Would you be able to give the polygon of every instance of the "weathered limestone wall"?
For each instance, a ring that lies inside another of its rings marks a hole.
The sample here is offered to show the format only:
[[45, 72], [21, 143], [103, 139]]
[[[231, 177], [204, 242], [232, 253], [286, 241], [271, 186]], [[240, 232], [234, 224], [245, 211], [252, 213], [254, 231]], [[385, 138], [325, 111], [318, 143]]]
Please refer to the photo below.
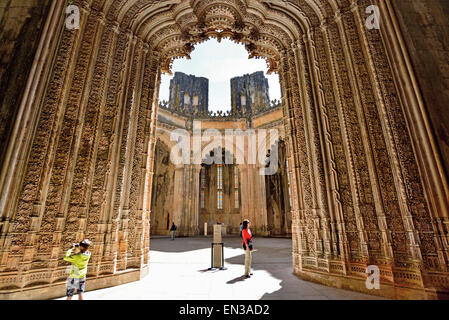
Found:
[[[208, 222], [208, 232], [212, 233], [213, 225], [218, 222], [224, 225], [228, 234], [238, 234], [240, 222], [246, 218], [252, 219], [252, 232], [260, 237], [269, 235], [268, 230], [275, 230], [273, 234], [284, 236], [291, 236], [291, 215], [290, 208], [280, 205], [283, 209], [277, 213], [276, 223], [273, 219], [268, 224], [267, 210], [266, 179], [258, 173], [261, 166], [256, 158], [258, 165], [248, 164], [237, 164], [235, 157], [238, 151], [247, 160], [249, 150], [239, 150], [236, 146], [237, 138], [233, 136], [231, 153], [226, 151], [227, 156], [234, 159], [234, 164], [230, 165], [223, 164], [223, 209], [218, 209], [217, 204], [217, 165], [198, 165], [194, 164], [174, 166], [169, 159], [171, 149], [175, 143], [171, 140], [170, 133], [176, 129], [188, 129], [192, 126], [186, 118], [178, 114], [161, 108], [158, 115], [157, 130], [158, 141], [155, 156], [155, 173], [153, 182], [152, 199], [151, 233], [157, 235], [167, 235], [167, 220], [174, 221], [178, 228], [176, 233], [180, 236], [192, 236], [204, 233], [204, 223]], [[278, 107], [259, 115], [257, 120], [258, 128], [263, 129], [278, 129], [280, 139], [285, 136], [282, 120], [282, 108]], [[221, 131], [223, 138], [227, 129], [239, 129], [243, 131], [250, 129], [245, 126], [245, 119], [230, 120], [211, 117], [210, 119], [195, 120], [200, 122], [203, 130], [213, 128]], [[284, 183], [273, 187], [274, 192], [282, 198], [276, 197], [275, 201], [288, 201], [287, 195], [281, 189], [285, 187], [286, 173], [285, 165], [279, 165], [279, 175]], [[204, 201], [205, 205], [201, 209], [201, 170], [202, 166], [205, 171]], [[210, 146], [207, 140], [202, 143], [203, 152]], [[281, 161], [285, 161], [285, 147], [280, 153]], [[235, 206], [235, 192], [238, 188], [238, 207]], [[238, 182], [235, 181], [234, 170], [238, 168]], [[284, 226], [275, 229], [275, 223]], [[221, 147], [226, 148], [224, 140]], [[243, 142], [247, 146], [248, 140]]]
[[20, 0], [4, 0], [0, 2], [0, 65], [0, 165], [3, 161], [14, 123], [28, 77], [46, 19], [51, 1], [47, 0], [26, 1]]
[[[231, 79], [231, 96], [232, 110], [243, 111], [245, 115], [256, 114], [261, 107], [268, 105], [270, 104], [268, 79], [264, 75], [263, 70], [252, 74], [249, 74]], [[245, 105], [242, 105], [242, 95], [244, 100]]]
[[22, 111], [20, 130], [11, 142], [13, 151], [22, 155], [9, 157], [9, 165], [2, 168], [0, 210], [2, 214], [0, 240], [0, 298], [26, 297], [47, 298], [61, 295], [60, 287], [66, 277], [67, 264], [61, 258], [72, 243], [88, 238], [93, 241], [91, 262], [87, 273], [93, 289], [136, 280], [147, 273], [149, 244], [149, 223], [151, 200], [143, 195], [151, 194], [156, 110], [157, 84], [159, 80], [158, 57], [128, 29], [129, 15], [118, 22], [117, 12], [111, 7], [108, 15], [101, 14], [102, 6], [94, 1], [75, 1], [82, 12], [79, 31], [65, 28], [64, 1], [54, 1], [46, 25], [47, 31], [40, 43], [39, 59], [34, 66], [38, 73], [30, 78], [31, 84], [24, 96], [27, 100]]
[[284, 141], [280, 140], [276, 147], [278, 150], [278, 166], [279, 168], [276, 174], [265, 176], [267, 215], [267, 228], [270, 236], [280, 236], [291, 235], [291, 210], [288, 180], [288, 174], [286, 166], [286, 147]]
[[[439, 180], [438, 176], [431, 176], [436, 168], [433, 164], [425, 179], [420, 181], [420, 171], [427, 166], [420, 150], [412, 148], [426, 137], [426, 131], [417, 129], [422, 121], [414, 103], [402, 103], [400, 99], [418, 94], [405, 80], [410, 79], [399, 54], [391, 52], [400, 48], [399, 40], [391, 38], [401, 34], [392, 31], [393, 19], [388, 8], [389, 1], [381, 1], [382, 29], [370, 30], [365, 27], [366, 10], [371, 1], [359, 1], [329, 20], [313, 33], [299, 39], [285, 58], [282, 65], [283, 87], [292, 89], [286, 100], [290, 119], [287, 124], [293, 128], [295, 134], [291, 141], [292, 162], [298, 174], [299, 189], [298, 211], [294, 213], [293, 220], [295, 273], [303, 278], [327, 284], [398, 298], [435, 298], [447, 291], [447, 231], [438, 216], [438, 206], [447, 213], [446, 193], [443, 184], [434, 184], [433, 190], [444, 197], [427, 201], [426, 179]], [[363, 281], [367, 265], [376, 265], [381, 271], [381, 290], [368, 290]], [[409, 123], [408, 113], [415, 113], [415, 119]]]
[[[155, 170], [153, 178], [152, 199], [152, 206], [151, 210], [152, 214], [150, 222], [151, 224], [151, 235], [168, 235], [171, 225], [174, 220], [174, 203], [175, 199], [174, 190], [174, 182], [175, 168], [170, 159], [170, 148], [158, 138], [156, 145], [154, 166]], [[178, 193], [176, 197], [180, 196]]]
[[449, 1], [443, 0], [403, 0], [401, 1], [392, 1], [392, 5], [395, 10], [400, 28], [402, 32], [419, 85], [421, 89], [431, 124], [438, 143], [438, 147], [442, 157], [446, 175], [449, 176], [449, 110], [448, 106], [449, 96], [449, 52], [448, 48], [449, 38], [449, 24], [448, 20], [449, 6]]
[[[208, 111], [208, 106], [209, 80], [202, 77], [196, 77], [192, 75], [187, 75], [180, 72], [176, 72], [174, 78], [170, 82], [169, 104], [171, 108], [177, 108], [189, 112], [197, 110], [200, 112], [204, 112]], [[188, 96], [188, 100], [186, 102], [186, 95]]]

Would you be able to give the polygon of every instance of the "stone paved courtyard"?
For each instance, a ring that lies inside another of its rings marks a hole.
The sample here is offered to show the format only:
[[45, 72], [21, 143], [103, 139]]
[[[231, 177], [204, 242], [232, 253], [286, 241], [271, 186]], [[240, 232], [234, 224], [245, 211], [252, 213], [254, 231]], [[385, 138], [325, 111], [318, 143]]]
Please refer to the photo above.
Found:
[[267, 299], [275, 300], [326, 299], [352, 300], [381, 299], [380, 297], [329, 287], [301, 280], [292, 273], [291, 248], [291, 239], [275, 238], [255, 238], [255, 244], [256, 250], [253, 254], [253, 277], [246, 279], [242, 277], [244, 266], [244, 253], [240, 246], [241, 242], [238, 237], [224, 238], [225, 246], [224, 253], [227, 270], [217, 271], [209, 271], [211, 237], [179, 238], [172, 242], [168, 237], [151, 238], [150, 263], [150, 270], [148, 275], [140, 281], [85, 293], [85, 298], [91, 300], [198, 300], [235, 300], [246, 299], [250, 300]]

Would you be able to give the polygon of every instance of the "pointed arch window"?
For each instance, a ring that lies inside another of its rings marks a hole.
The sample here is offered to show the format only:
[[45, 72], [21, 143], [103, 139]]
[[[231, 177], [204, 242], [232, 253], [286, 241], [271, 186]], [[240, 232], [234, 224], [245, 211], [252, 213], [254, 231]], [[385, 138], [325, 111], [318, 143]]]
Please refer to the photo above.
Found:
[[184, 98], [184, 104], [186, 105], [190, 105], [190, 97], [188, 93], [185, 93]]
[[223, 191], [219, 190], [217, 193], [217, 208], [219, 209], [223, 209]]
[[238, 209], [240, 205], [239, 198], [239, 170], [237, 166], [235, 166], [234, 169], [234, 208], [237, 209]]
[[223, 167], [220, 165], [218, 165], [217, 168], [217, 208], [219, 209], [223, 209]]
[[239, 188], [239, 170], [237, 166], [235, 166], [234, 169], [234, 188]]
[[200, 181], [201, 186], [200, 195], [200, 205], [203, 210], [205, 207], [205, 191], [206, 183], [205, 172], [205, 168], [201, 168]]
[[217, 188], [218, 190], [222, 190], [223, 188], [223, 167], [220, 165], [218, 165], [217, 168]]
[[206, 181], [205, 172], [205, 168], [201, 168], [201, 187], [202, 189], [206, 187]]

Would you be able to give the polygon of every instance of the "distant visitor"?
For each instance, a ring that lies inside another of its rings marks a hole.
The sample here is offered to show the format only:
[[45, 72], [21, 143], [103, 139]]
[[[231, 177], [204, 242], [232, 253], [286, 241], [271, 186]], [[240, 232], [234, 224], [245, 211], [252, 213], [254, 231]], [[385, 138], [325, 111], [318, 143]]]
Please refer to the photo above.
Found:
[[170, 231], [171, 233], [171, 240], [175, 240], [175, 232], [177, 229], [177, 227], [173, 221]]
[[243, 248], [245, 251], [245, 272], [244, 276], [249, 279], [251, 275], [253, 275], [251, 272], [251, 261], [252, 257], [251, 256], [253, 248], [252, 238], [252, 234], [250, 228], [249, 229], [250, 223], [251, 222], [247, 219], [243, 221], [242, 237], [243, 239]]

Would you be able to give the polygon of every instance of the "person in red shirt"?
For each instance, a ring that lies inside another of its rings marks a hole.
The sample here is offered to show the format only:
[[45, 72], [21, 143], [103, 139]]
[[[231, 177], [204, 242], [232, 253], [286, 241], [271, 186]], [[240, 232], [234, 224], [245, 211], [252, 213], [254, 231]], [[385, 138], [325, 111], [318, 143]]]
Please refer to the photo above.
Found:
[[252, 239], [252, 235], [251, 231], [249, 227], [251, 222], [247, 219], [243, 221], [243, 225], [242, 234], [243, 242], [242, 244], [245, 251], [245, 277], [250, 278], [251, 274], [252, 276], [251, 269], [251, 259], [252, 261], [251, 253], [253, 249]]

